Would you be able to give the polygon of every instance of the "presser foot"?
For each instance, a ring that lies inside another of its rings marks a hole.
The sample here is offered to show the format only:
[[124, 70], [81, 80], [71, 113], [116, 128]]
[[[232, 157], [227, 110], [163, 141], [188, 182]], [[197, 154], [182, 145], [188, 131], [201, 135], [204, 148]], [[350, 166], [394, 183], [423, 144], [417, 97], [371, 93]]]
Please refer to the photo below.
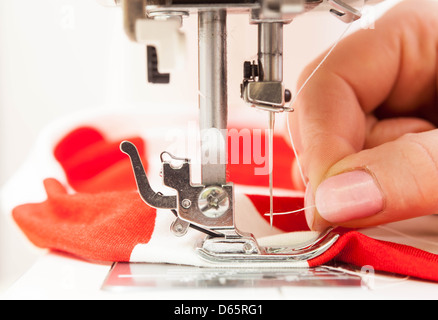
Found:
[[240, 231], [235, 225], [234, 214], [234, 200], [232, 184], [214, 185], [196, 185], [191, 183], [190, 174], [190, 160], [181, 158], [177, 158], [166, 152], [161, 154], [163, 184], [177, 191], [177, 195], [167, 196], [153, 190], [150, 185], [136, 147], [132, 143], [125, 141], [120, 146], [121, 150], [130, 157], [139, 193], [144, 202], [155, 208], [170, 209], [176, 218], [170, 227], [171, 232], [176, 236], [180, 237], [185, 235], [190, 227], [208, 235], [197, 246], [195, 250], [202, 259], [215, 264], [234, 263], [270, 263], [304, 261], [312, 259], [320, 255], [333, 245], [340, 236], [331, 228], [320, 234], [316, 239], [294, 247], [284, 246], [272, 246], [268, 247], [260, 246], [252, 234]]
[[249, 264], [253, 263], [262, 264], [305, 261], [312, 259], [322, 254], [330, 248], [339, 238], [339, 234], [333, 232], [333, 227], [320, 234], [316, 239], [306, 243], [292, 247], [286, 246], [268, 246], [264, 247], [259, 245], [254, 237], [250, 234], [242, 236], [232, 237], [214, 237], [208, 236], [199, 244], [196, 250], [201, 258], [210, 262], [218, 264], [223, 263], [236, 263]]

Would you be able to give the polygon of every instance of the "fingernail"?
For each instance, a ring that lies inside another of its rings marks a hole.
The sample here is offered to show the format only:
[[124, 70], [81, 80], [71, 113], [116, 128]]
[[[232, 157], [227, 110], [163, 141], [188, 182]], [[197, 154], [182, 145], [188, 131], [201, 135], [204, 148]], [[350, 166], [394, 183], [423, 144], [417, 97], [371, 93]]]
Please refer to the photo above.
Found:
[[314, 222], [314, 197], [313, 190], [310, 184], [311, 183], [307, 183], [304, 200], [305, 214], [306, 221], [308, 225], [308, 226], [312, 231], [312, 227]]
[[373, 177], [365, 171], [358, 170], [340, 174], [327, 179], [320, 184], [315, 194], [315, 202], [316, 208], [321, 216], [326, 220], [333, 223], [341, 223], [352, 220], [369, 217], [376, 214], [382, 210], [384, 205], [383, 196]]

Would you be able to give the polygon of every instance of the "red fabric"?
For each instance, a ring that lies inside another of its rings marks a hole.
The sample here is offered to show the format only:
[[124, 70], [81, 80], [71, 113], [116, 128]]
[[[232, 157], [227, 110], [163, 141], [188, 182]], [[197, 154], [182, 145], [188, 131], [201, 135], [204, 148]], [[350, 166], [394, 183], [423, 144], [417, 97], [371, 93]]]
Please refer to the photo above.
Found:
[[433, 281], [438, 281], [438, 255], [433, 254], [413, 247], [370, 238], [357, 231], [346, 231], [330, 249], [320, 256], [309, 261], [309, 266], [312, 267], [323, 264], [333, 259], [355, 265], [361, 267], [367, 265], [371, 266], [376, 270], [410, 276]]
[[74, 254], [80, 257], [92, 260], [107, 261], [129, 261], [130, 255], [135, 245], [139, 243], [149, 243], [155, 224], [156, 210], [145, 205], [139, 197], [137, 191], [124, 191], [93, 193], [82, 193], [68, 194], [63, 186], [56, 179], [47, 179], [44, 183], [48, 199], [42, 203], [26, 204], [16, 207], [13, 211], [13, 218], [30, 240], [38, 247], [58, 250]]
[[[107, 261], [128, 261], [132, 250], [137, 243], [146, 243], [150, 240], [155, 224], [156, 210], [145, 205], [138, 195], [130, 159], [118, 149], [121, 141], [108, 141], [96, 128], [82, 127], [71, 132], [55, 146], [54, 155], [64, 169], [70, 186], [77, 192], [69, 195], [59, 181], [49, 178], [44, 183], [48, 199], [42, 203], [18, 206], [13, 211], [13, 218], [27, 236], [36, 246], [68, 252], [87, 259]], [[140, 137], [128, 138], [136, 145], [140, 155], [145, 153], [144, 142]], [[142, 162], [147, 170], [147, 160], [142, 156]]]
[[[285, 232], [309, 231], [305, 216], [303, 211], [294, 214], [280, 215], [276, 215], [273, 221], [273, 226], [274, 226]], [[303, 197], [274, 197], [273, 203], [275, 212], [286, 212], [300, 209], [304, 207], [304, 201]], [[267, 222], [270, 222], [270, 216], [265, 216], [265, 213], [269, 213], [270, 209], [270, 197], [262, 195], [248, 195], [248, 197], [256, 208], [257, 210]]]
[[[54, 150], [54, 155], [61, 165], [66, 173], [69, 185], [78, 192], [95, 192], [125, 190], [135, 190], [136, 186], [130, 161], [128, 157], [120, 151], [119, 146], [122, 141], [107, 141], [99, 131], [90, 127], [81, 127], [71, 132], [58, 143]], [[144, 142], [141, 138], [133, 137], [128, 139], [135, 144], [141, 156], [145, 154], [145, 149]], [[146, 159], [142, 156], [142, 161], [146, 171], [148, 164]]]
[[[228, 143], [228, 163], [227, 167], [228, 175], [228, 180], [234, 183], [244, 185], [265, 187], [269, 186], [269, 174], [255, 175], [255, 168], [261, 169], [265, 167], [268, 168], [268, 150], [266, 150], [266, 136], [263, 130], [259, 135], [254, 135], [254, 129], [229, 128]], [[273, 183], [276, 188], [294, 189], [292, 178], [292, 162], [294, 158], [294, 154], [292, 149], [282, 136], [274, 136], [274, 140], [273, 149], [274, 153], [273, 178]], [[250, 135], [250, 140], [245, 142], [243, 136], [239, 139], [238, 150], [239, 158], [235, 153], [235, 144], [233, 144], [233, 135], [246, 132], [244, 130], [248, 131]], [[233, 163], [237, 157], [239, 159], [238, 163]]]

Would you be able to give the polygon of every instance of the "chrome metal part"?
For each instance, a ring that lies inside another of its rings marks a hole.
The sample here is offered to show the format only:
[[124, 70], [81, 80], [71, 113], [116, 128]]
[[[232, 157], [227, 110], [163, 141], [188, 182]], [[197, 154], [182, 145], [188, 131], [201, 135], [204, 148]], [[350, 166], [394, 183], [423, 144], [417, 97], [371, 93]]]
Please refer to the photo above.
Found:
[[258, 50], [259, 72], [259, 81], [276, 81], [283, 82], [283, 22], [262, 22], [258, 24]]
[[351, 6], [343, 1], [339, 0], [328, 0], [328, 3], [334, 8], [330, 9], [330, 11], [334, 16], [338, 18], [342, 21], [346, 23], [350, 23], [357, 20], [361, 17], [361, 12]]
[[151, 206], [157, 208], [161, 208], [172, 209], [177, 207], [177, 196], [164, 196], [160, 193], [156, 193], [151, 187], [143, 166], [138, 152], [135, 146], [131, 143], [127, 141], [123, 141], [120, 146], [121, 151], [127, 154], [130, 158], [134, 173], [139, 193], [144, 201]]
[[187, 233], [189, 226], [190, 228], [190, 223], [179, 218], [177, 218], [171, 225], [170, 229], [174, 235], [179, 237], [183, 236]]
[[190, 178], [190, 163], [187, 159], [180, 167], [173, 167], [171, 163], [166, 161], [162, 163], [163, 169], [163, 181], [164, 185], [176, 190], [178, 194], [178, 199], [177, 212], [179, 218], [192, 224], [203, 228], [215, 230], [230, 228], [234, 227], [233, 210], [233, 196], [232, 185], [219, 185], [215, 186], [193, 185]]
[[189, 12], [188, 11], [178, 10], [160, 9], [156, 9], [158, 10], [148, 11], [146, 15], [150, 18], [167, 20], [168, 19], [176, 18], [180, 20], [182, 24], [182, 19], [189, 16]]
[[258, 59], [257, 63], [244, 62], [244, 79], [241, 85], [241, 97], [248, 103], [257, 108], [273, 112], [294, 111], [285, 105], [286, 100], [290, 100], [290, 91], [284, 88], [283, 79], [283, 27], [285, 23], [289, 23], [291, 21], [272, 20], [254, 20], [258, 27]]
[[209, 186], [204, 189], [200, 194], [198, 200], [198, 207], [201, 212], [206, 216], [210, 218], [217, 218], [224, 214], [228, 210], [230, 206], [230, 202], [228, 194], [224, 189], [218, 186]]
[[137, 263], [115, 262], [111, 268], [102, 286], [102, 290], [113, 292], [137, 292], [141, 290], [143, 294], [149, 291], [156, 294], [161, 289], [175, 289], [234, 288], [243, 288], [250, 289], [299, 287], [298, 289], [305, 287], [314, 289], [319, 287], [342, 288], [356, 288], [360, 290], [364, 282], [359, 271], [355, 274], [350, 265], [338, 264], [327, 266], [319, 266], [314, 268], [302, 267], [254, 267], [250, 268], [237, 266], [224, 268], [220, 266], [212, 267], [201, 267], [173, 264]]
[[214, 11], [200, 11], [198, 14], [198, 57], [199, 115], [201, 139], [201, 164], [202, 184], [207, 185], [226, 184], [226, 141], [227, 117], [228, 113], [227, 104], [227, 77], [226, 10], [216, 10]]
[[282, 262], [303, 261], [312, 259], [322, 254], [326, 251], [336, 242], [340, 235], [334, 232], [330, 229], [323, 233], [316, 239], [307, 244], [296, 247], [260, 247], [255, 239], [251, 235], [243, 236], [237, 239], [217, 238], [207, 238], [197, 249], [199, 255], [204, 259], [212, 263], [271, 263]]
[[273, 111], [283, 107], [284, 103], [284, 92], [283, 83], [276, 81], [265, 81], [261, 82], [252, 82], [248, 83], [246, 99], [251, 103], [256, 105], [261, 106], [271, 107]]
[[231, 184], [211, 186], [199, 185], [195, 185], [191, 184], [190, 165], [189, 159], [177, 158], [166, 152], [161, 154], [163, 184], [177, 191], [177, 196], [165, 196], [152, 190], [144, 170], [140, 157], [136, 148], [132, 143], [125, 141], [121, 143], [121, 150], [130, 157], [139, 192], [143, 200], [152, 207], [159, 208], [176, 209], [177, 218], [187, 222], [192, 225], [205, 229], [209, 229], [216, 235], [222, 229], [230, 229], [234, 228], [234, 220], [233, 211], [234, 207], [233, 198], [233, 189]]
[[[324, 9], [323, 0], [261, 0], [247, 1], [243, 0], [229, 1], [203, 1], [147, 0], [145, 3], [145, 8], [148, 14], [157, 11], [171, 11], [194, 12], [201, 10], [214, 10], [225, 9], [230, 13], [234, 13], [250, 12], [252, 23], [260, 22], [277, 21], [289, 22], [298, 15], [316, 9], [320, 7]], [[356, 17], [359, 11], [350, 5], [355, 0], [327, 0], [327, 3], [332, 6], [336, 12], [331, 12], [337, 16], [350, 15], [344, 11], [352, 12]], [[95, 0], [103, 6], [112, 7], [122, 6], [124, 2], [138, 1], [136, 0]], [[364, 3], [376, 4], [384, 0], [363, 0]]]
[[193, 185], [190, 180], [190, 163], [188, 159], [177, 158], [168, 153], [162, 154], [162, 169], [164, 184], [176, 190], [178, 196], [164, 196], [153, 191], [149, 184], [137, 150], [130, 142], [124, 141], [121, 145], [121, 150], [130, 156], [140, 194], [145, 202], [152, 206], [162, 208], [173, 206], [172, 211], [176, 216], [176, 220], [172, 223], [170, 230], [177, 236], [184, 236], [190, 226], [208, 235], [196, 250], [202, 258], [212, 263], [235, 262], [255, 263], [272, 262], [287, 262], [311, 259], [325, 252], [337, 239], [339, 235], [328, 230], [315, 240], [296, 247], [261, 247], [252, 234], [242, 232], [235, 227], [234, 218], [233, 186], [229, 184], [218, 186]]

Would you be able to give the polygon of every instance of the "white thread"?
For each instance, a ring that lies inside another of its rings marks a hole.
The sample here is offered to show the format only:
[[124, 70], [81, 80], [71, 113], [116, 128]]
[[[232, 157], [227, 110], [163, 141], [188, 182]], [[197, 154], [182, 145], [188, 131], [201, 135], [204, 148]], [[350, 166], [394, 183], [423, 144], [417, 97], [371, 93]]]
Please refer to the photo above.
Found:
[[299, 209], [290, 211], [282, 212], [269, 212], [265, 213], [265, 216], [280, 216], [288, 214], [296, 213], [304, 211], [308, 209], [314, 208], [317, 206], [309, 206]]
[[385, 281], [389, 282], [388, 284], [376, 286], [374, 284], [371, 289], [380, 289], [385, 288], [396, 285], [402, 282], [404, 282], [410, 279], [410, 275], [402, 278], [388, 278], [387, 276], [383, 275], [379, 275], [374, 273], [372, 274], [368, 274], [360, 272], [353, 271], [342, 267], [335, 267], [324, 265], [322, 266], [330, 270], [343, 272], [347, 274], [358, 276], [363, 280], [366, 284], [371, 282], [368, 280], [377, 279], [380, 281]]
[[438, 243], [433, 241], [428, 241], [430, 240], [423, 239], [409, 235], [405, 233], [399, 231], [386, 226], [380, 225], [378, 226], [376, 226], [376, 227], [386, 231], [392, 232], [393, 233], [404, 237], [409, 239], [427, 244], [431, 245], [438, 246]]
[[[310, 80], [322, 65], [327, 59], [332, 52], [343, 38], [350, 28], [354, 21], [350, 22], [340, 36], [320, 62], [317, 66], [307, 78], [304, 82], [299, 89], [297, 93], [290, 102], [288, 107], [291, 109], [297, 98]], [[304, 185], [307, 185], [306, 179], [303, 172], [302, 166], [299, 160], [297, 151], [294, 142], [291, 129], [290, 124], [289, 116], [286, 117], [287, 128], [292, 149], [293, 149], [294, 154], [300, 174], [302, 180]], [[280, 213], [276, 213], [273, 215], [288, 214], [298, 212], [297, 209], [293, 211], [286, 212]], [[304, 208], [298, 211], [303, 211], [307, 208]], [[308, 209], [312, 207], [307, 207]]]
[[296, 213], [304, 211], [307, 209], [314, 208], [317, 206], [313, 205], [312, 206], [308, 206], [303, 208], [291, 211], [283, 212], [279, 212], [267, 213], [263, 214], [266, 216], [274, 215], [284, 215]]
[[[327, 59], [332, 52], [348, 31], [351, 26], [354, 22], [350, 22], [340, 36], [327, 53], [305, 81], [301, 86], [298, 91], [289, 104], [289, 108], [291, 108], [302, 91], [307, 84], [317, 71]], [[295, 156], [303, 184], [305, 185], [307, 184], [302, 168], [301, 164], [299, 160], [295, 145], [294, 143], [290, 126], [289, 116], [286, 117], [287, 127], [288, 131], [291, 145]]]
[[300, 175], [304, 185], [306, 186], [307, 183], [305, 178], [301, 164], [299, 160], [297, 151], [292, 137], [292, 133], [290, 127], [290, 123], [289, 116], [287, 116], [286, 119], [290, 142], [293, 150], [296, 161], [299, 171]]
[[307, 84], [316, 72], [319, 69], [329, 56], [339, 43], [344, 37], [354, 22], [350, 22], [337, 40], [330, 49], [317, 66], [305, 81], [298, 91], [289, 104], [289, 108], [292, 108], [292, 106], [303, 89]]

